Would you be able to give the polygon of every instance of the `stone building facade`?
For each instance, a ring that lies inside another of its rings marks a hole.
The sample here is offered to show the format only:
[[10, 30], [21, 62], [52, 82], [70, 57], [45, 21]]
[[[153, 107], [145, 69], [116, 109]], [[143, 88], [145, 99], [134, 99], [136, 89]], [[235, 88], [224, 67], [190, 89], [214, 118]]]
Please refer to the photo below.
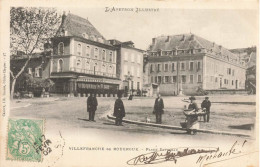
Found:
[[164, 36], [153, 38], [152, 43], [149, 48], [148, 53], [147, 73], [148, 77], [147, 84], [151, 83], [155, 83], [159, 84], [159, 93], [166, 95], [172, 95], [185, 94], [189, 95], [194, 94], [200, 89], [207, 90], [234, 89], [245, 89], [246, 71], [245, 63], [239, 59], [239, 57], [223, 47], [193, 34], [180, 34], [182, 35]]
[[53, 55], [52, 55], [50, 71], [51, 75], [50, 78], [56, 83], [52, 91], [56, 93], [68, 94], [80, 96], [84, 96], [91, 93], [95, 93], [99, 96], [115, 96], [119, 88], [120, 80], [117, 78], [116, 73], [117, 55], [116, 48], [109, 44], [107, 40], [102, 36], [88, 20], [72, 14], [62, 15], [62, 23], [56, 35], [52, 40], [53, 48]]
[[110, 44], [111, 44], [117, 48], [117, 76], [120, 78], [121, 82], [119, 89], [124, 91], [126, 94], [129, 93], [137, 95], [141, 95], [141, 91], [143, 87], [143, 50], [134, 47], [134, 43], [132, 41], [122, 42], [121, 42], [117, 40], [109, 40]]

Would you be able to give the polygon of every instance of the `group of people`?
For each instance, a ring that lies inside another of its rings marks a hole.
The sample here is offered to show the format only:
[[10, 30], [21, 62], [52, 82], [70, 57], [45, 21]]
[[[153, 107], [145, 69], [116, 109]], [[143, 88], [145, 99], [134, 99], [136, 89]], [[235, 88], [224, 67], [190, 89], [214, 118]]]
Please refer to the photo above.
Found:
[[[119, 93], [117, 94], [118, 98], [115, 102], [114, 107], [114, 111], [113, 116], [117, 117], [116, 118], [115, 123], [116, 126], [122, 126], [122, 120], [124, 116], [125, 118], [125, 110], [123, 102], [121, 99], [123, 94]], [[89, 114], [89, 121], [95, 122], [94, 117], [95, 117], [95, 113], [97, 109], [98, 104], [97, 99], [95, 95], [96, 94], [92, 94], [88, 97], [87, 102], [87, 111]]]
[[[122, 126], [122, 120], [124, 116], [125, 118], [125, 110], [123, 102], [121, 98], [122, 98], [122, 94], [118, 93], [117, 95], [118, 97], [115, 102], [113, 116], [117, 117], [116, 118], [115, 121], [115, 125], [120, 126]], [[164, 114], [164, 104], [163, 99], [162, 99], [160, 94], [157, 94], [157, 99], [156, 97], [153, 110], [153, 114], [155, 114], [156, 118], [156, 123], [161, 125], [162, 121], [162, 114]], [[95, 112], [97, 109], [98, 103], [95, 94], [90, 94], [92, 95], [88, 97], [87, 102], [87, 110], [89, 113], [89, 121], [91, 121], [95, 122], [94, 118], [95, 116]], [[209, 97], [205, 97], [205, 99], [201, 104], [201, 109], [202, 109], [206, 112], [203, 116], [204, 118], [204, 122], [209, 122], [211, 102], [209, 101]], [[193, 110], [196, 112], [200, 110], [196, 102], [196, 98], [193, 96], [189, 98], [190, 102], [188, 109]], [[188, 123], [190, 123], [187, 128], [187, 129], [191, 129], [194, 124], [198, 121], [198, 116], [188, 118]]]

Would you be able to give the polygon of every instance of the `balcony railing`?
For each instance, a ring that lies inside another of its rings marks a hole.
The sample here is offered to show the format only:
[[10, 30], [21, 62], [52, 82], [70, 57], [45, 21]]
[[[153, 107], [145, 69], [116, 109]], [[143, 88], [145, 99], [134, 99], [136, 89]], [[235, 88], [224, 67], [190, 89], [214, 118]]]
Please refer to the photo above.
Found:
[[98, 71], [89, 70], [78, 68], [72, 67], [71, 66], [70, 71], [81, 73], [90, 74], [94, 75], [103, 76], [109, 77], [116, 78], [116, 74], [107, 73]]

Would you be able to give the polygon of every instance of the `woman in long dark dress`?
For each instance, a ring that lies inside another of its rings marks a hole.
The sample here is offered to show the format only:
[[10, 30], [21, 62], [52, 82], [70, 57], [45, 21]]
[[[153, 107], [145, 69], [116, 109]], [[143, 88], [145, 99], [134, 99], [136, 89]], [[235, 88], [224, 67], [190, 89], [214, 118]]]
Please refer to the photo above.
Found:
[[113, 116], [117, 117], [116, 118], [115, 123], [116, 126], [122, 126], [122, 120], [124, 116], [125, 118], [125, 110], [123, 102], [121, 99], [122, 95], [121, 93], [118, 93], [118, 98], [115, 102], [114, 107], [114, 111]]

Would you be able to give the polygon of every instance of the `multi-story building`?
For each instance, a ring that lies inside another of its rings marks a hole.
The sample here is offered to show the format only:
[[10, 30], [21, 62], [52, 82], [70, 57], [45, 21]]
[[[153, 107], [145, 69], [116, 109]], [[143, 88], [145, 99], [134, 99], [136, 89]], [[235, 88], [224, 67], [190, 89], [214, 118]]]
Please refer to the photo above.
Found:
[[239, 55], [239, 58], [245, 61], [247, 69], [246, 74], [246, 89], [250, 92], [255, 94], [256, 92], [256, 47], [250, 47], [246, 48], [240, 48], [229, 50], [232, 52]]
[[120, 90], [124, 90], [126, 92], [138, 95], [141, 95], [141, 91], [143, 86], [143, 50], [136, 48], [135, 47], [133, 41], [121, 42], [117, 40], [109, 40], [110, 44], [111, 44], [117, 48], [117, 75], [120, 79], [122, 81], [119, 88]]
[[94, 93], [101, 96], [114, 96], [118, 90], [120, 81], [116, 75], [116, 70], [117, 58], [116, 48], [109, 43], [96, 29], [88, 20], [72, 14], [64, 15], [62, 17], [62, 22], [56, 35], [52, 40], [53, 50], [53, 55], [52, 55], [50, 71], [51, 75], [50, 78], [56, 83], [52, 91], [56, 93], [84, 95], [90, 93]]
[[231, 89], [245, 89], [246, 71], [245, 61], [240, 60], [238, 56], [227, 49], [221, 46], [193, 34], [180, 34], [182, 35], [166, 36], [162, 36], [152, 39], [152, 43], [148, 50], [148, 57], [147, 70], [148, 79], [147, 83], [158, 83], [160, 93], [167, 95], [176, 95], [181, 93], [186, 94], [195, 94], [199, 89], [208, 90]]

